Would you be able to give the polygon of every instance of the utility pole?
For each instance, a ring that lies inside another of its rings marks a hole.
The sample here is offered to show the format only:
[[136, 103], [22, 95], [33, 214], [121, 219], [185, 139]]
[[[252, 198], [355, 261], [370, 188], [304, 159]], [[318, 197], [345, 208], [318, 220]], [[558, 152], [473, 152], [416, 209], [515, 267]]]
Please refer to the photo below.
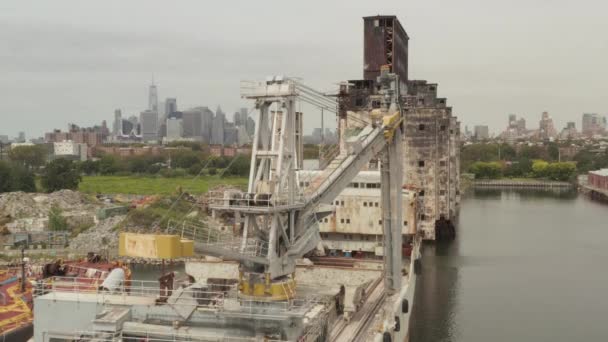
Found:
[[26, 287], [26, 283], [25, 264], [25, 257], [24, 253], [25, 249], [25, 245], [24, 244], [21, 248], [21, 292], [25, 292]]

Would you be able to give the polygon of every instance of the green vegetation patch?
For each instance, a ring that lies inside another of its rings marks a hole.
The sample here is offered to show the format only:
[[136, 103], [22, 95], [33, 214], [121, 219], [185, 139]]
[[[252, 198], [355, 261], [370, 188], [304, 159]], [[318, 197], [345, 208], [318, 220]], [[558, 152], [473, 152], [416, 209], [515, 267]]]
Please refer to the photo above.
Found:
[[180, 188], [184, 191], [194, 194], [206, 193], [208, 189], [220, 185], [230, 185], [240, 187], [244, 189], [247, 185], [248, 179], [244, 177], [226, 177], [220, 178], [216, 176], [202, 176], [195, 180], [194, 177], [180, 177], [170, 178], [151, 176], [84, 176], [79, 186], [80, 191], [91, 194], [124, 194], [147, 195], [167, 195], [174, 194]]

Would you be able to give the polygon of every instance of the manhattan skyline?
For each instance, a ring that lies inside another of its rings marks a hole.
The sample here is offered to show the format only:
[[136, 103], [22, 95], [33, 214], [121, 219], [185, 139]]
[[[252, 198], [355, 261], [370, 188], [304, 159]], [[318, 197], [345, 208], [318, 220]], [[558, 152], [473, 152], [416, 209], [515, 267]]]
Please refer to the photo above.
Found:
[[[361, 79], [362, 42], [359, 36], [345, 33], [360, 30], [361, 16], [378, 11], [378, 4], [354, 0], [349, 8], [334, 3], [311, 2], [291, 4], [270, 1], [268, 8], [243, 1], [212, 6], [201, 2], [186, 1], [170, 5], [153, 1], [110, 1], [95, 4], [61, 0], [50, 3], [39, 1], [25, 3], [9, 0], [0, 4], [0, 38], [5, 46], [0, 56], [0, 92], [3, 96], [2, 133], [12, 135], [24, 130], [33, 138], [53, 128], [62, 128], [69, 122], [87, 125], [111, 120], [114, 109], [120, 108], [130, 116], [146, 108], [147, 88], [153, 73], [159, 88], [159, 99], [178, 97], [182, 109], [203, 104], [213, 108], [219, 104], [228, 112], [247, 105], [239, 97], [239, 80], [262, 79], [271, 73], [306, 77], [306, 83], [323, 90], [335, 89], [335, 80]], [[579, 121], [583, 112], [606, 114], [608, 109], [603, 100], [605, 67], [602, 56], [608, 55], [608, 45], [602, 32], [608, 31], [608, 23], [602, 18], [607, 6], [594, 0], [575, 3], [561, 1], [516, 1], [506, 4], [467, 0], [456, 4], [441, 4], [435, 1], [385, 2], [382, 12], [398, 14], [410, 36], [412, 79], [424, 79], [439, 83], [439, 94], [446, 97], [464, 125], [487, 125], [496, 133], [505, 127], [505, 116], [512, 112], [532, 122], [545, 110], [551, 114], [560, 129], [569, 121]], [[334, 125], [333, 115], [326, 116], [326, 126]], [[166, 20], [168, 14], [181, 20]]]

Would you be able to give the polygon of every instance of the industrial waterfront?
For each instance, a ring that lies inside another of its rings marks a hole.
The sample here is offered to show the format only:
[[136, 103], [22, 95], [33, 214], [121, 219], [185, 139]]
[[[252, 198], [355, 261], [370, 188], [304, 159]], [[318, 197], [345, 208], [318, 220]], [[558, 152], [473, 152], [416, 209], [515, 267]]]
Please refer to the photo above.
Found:
[[608, 275], [603, 271], [608, 254], [605, 247], [608, 242], [606, 207], [572, 191], [475, 189], [463, 199], [457, 240], [450, 244], [426, 245], [423, 249], [423, 271], [418, 280], [411, 339], [417, 342], [444, 341], [570, 341], [582, 338], [586, 341], [604, 341], [608, 334], [605, 319], [608, 308], [608, 299], [605, 294]]

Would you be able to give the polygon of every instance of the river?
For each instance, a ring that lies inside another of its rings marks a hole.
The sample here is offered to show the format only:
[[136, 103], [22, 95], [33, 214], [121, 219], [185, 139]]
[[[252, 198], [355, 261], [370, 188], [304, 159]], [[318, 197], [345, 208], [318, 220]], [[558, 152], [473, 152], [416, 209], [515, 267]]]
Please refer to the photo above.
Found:
[[411, 334], [411, 342], [462, 341], [472, 342], [491, 341], [608, 341], [608, 206], [594, 202], [571, 191], [558, 193], [549, 191], [523, 190], [473, 190], [462, 202], [456, 241], [445, 245], [423, 245], [423, 273], [418, 279]]

